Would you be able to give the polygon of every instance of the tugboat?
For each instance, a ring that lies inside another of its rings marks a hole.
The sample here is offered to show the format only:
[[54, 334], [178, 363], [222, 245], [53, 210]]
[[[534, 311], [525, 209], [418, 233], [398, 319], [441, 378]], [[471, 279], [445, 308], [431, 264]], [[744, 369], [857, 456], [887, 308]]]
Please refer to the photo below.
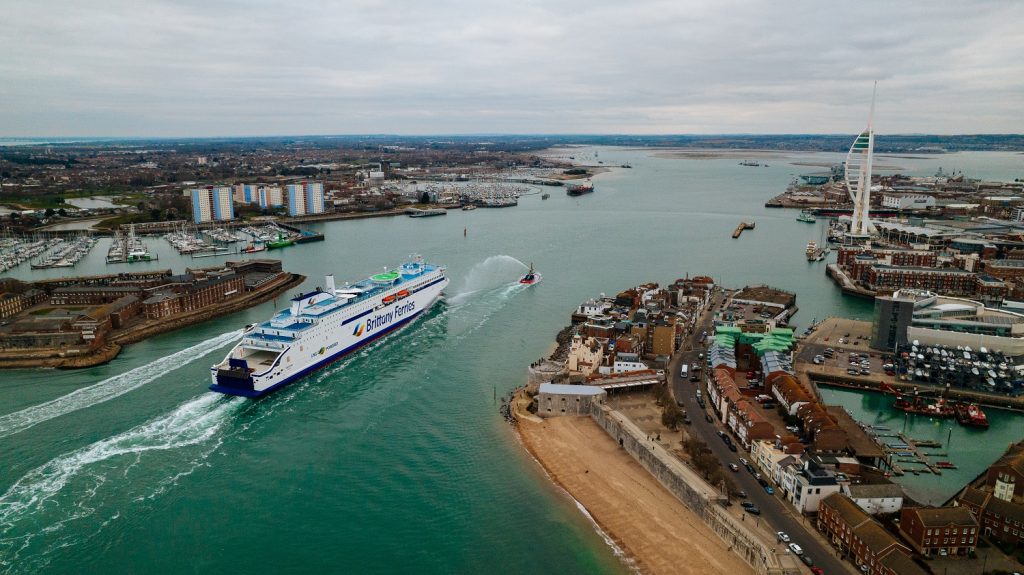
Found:
[[977, 404], [971, 403], [959, 403], [955, 406], [956, 418], [961, 425], [974, 427], [989, 428], [989, 423], [985, 414]]
[[808, 223], [816, 223], [816, 217], [814, 213], [809, 210], [802, 210], [795, 220]]
[[535, 272], [531, 262], [527, 274], [522, 277], [519, 281], [520, 284], [533, 285], [539, 283], [542, 279], [542, 274]]
[[245, 248], [243, 250], [244, 253], [254, 253], [261, 252], [266, 250], [266, 245], [262, 242], [252, 242]]
[[292, 240], [285, 237], [279, 232], [276, 239], [265, 243], [268, 249], [278, 249], [290, 246], [293, 244]]

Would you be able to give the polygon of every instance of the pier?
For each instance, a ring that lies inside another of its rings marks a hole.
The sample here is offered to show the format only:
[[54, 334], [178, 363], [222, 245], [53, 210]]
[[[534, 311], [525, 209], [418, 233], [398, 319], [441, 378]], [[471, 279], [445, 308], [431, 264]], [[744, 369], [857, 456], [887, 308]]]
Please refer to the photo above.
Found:
[[744, 221], [739, 224], [734, 231], [732, 235], [733, 238], [736, 239], [740, 237], [744, 230], [751, 229], [755, 228], [755, 222], [748, 222]]

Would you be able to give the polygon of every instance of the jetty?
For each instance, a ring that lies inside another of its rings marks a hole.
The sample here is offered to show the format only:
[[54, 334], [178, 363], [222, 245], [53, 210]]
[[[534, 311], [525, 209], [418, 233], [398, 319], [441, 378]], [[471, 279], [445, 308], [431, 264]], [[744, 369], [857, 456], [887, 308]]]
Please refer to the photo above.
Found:
[[755, 222], [748, 222], [744, 221], [739, 224], [734, 231], [732, 235], [733, 238], [736, 239], [740, 237], [744, 230], [751, 229], [755, 228]]

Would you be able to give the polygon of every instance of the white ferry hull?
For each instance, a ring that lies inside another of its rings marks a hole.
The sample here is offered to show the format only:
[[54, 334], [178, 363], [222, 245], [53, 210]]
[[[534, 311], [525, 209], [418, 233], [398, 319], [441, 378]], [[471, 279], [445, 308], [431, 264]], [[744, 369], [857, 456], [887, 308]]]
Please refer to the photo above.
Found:
[[[436, 276], [407, 296], [385, 304], [382, 300], [400, 290], [401, 286], [387, 290], [370, 299], [354, 304], [342, 314], [325, 318], [321, 324], [307, 328], [301, 337], [286, 341], [263, 344], [278, 350], [275, 358], [271, 352], [245, 357], [253, 346], [248, 336], [255, 331], [274, 332], [263, 325], [249, 331], [221, 363], [211, 368], [212, 391], [253, 398], [260, 397], [289, 384], [346, 356], [366, 345], [388, 335], [418, 318], [439, 298], [448, 281], [442, 272]], [[261, 357], [273, 358], [260, 363], [255, 361]], [[243, 359], [255, 358], [252, 366]], [[272, 335], [268, 334], [263, 336], [272, 339]]]

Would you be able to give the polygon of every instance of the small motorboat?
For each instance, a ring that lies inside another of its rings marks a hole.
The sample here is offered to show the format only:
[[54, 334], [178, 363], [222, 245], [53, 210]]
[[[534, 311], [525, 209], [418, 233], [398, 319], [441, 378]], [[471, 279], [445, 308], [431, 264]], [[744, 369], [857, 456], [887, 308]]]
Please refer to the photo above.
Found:
[[531, 263], [528, 270], [527, 274], [522, 277], [519, 281], [520, 285], [521, 284], [531, 285], [539, 283], [542, 279], [542, 275], [534, 270], [532, 263]]

